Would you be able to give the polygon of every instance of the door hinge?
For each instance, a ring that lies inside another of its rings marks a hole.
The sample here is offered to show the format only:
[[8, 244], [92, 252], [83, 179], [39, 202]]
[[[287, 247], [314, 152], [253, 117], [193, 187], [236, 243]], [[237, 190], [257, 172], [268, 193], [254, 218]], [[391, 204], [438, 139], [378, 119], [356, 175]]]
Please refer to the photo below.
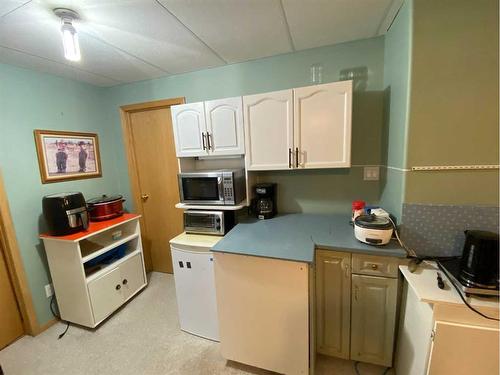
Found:
[[434, 341], [436, 333], [435, 330], [432, 330], [430, 336], [432, 341]]

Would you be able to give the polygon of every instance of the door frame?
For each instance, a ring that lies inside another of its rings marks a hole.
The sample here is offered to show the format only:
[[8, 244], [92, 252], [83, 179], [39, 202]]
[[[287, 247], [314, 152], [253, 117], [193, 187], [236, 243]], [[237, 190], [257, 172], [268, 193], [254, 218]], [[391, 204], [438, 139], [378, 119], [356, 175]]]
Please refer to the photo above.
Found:
[[0, 172], [0, 241], [4, 251], [6, 264], [23, 323], [24, 332], [33, 336], [37, 335], [55, 323], [55, 321], [50, 321], [44, 325], [39, 325], [34, 308], [32, 297], [21, 257], [15, 232], [3, 179], [1, 171]]
[[[131, 114], [137, 112], [154, 109], [168, 108], [174, 105], [185, 104], [185, 97], [178, 97], [176, 98], [166, 99], [133, 104], [125, 105], [120, 107], [120, 114], [122, 126], [123, 141], [126, 155], [129, 179], [131, 187], [132, 199], [135, 209], [141, 216], [140, 220], [141, 231], [146, 232], [145, 223], [143, 218], [144, 214], [140, 197], [139, 177], [137, 173], [137, 164], [134, 152], [133, 139], [131, 128]], [[145, 256], [145, 267], [148, 272], [152, 270], [152, 263], [151, 254], [148, 252]]]

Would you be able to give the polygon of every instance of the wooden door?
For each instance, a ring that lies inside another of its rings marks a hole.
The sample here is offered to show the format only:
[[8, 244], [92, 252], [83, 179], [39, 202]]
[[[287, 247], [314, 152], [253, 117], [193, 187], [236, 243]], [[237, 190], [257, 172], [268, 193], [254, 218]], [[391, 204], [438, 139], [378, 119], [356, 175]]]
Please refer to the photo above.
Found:
[[171, 111], [176, 150], [176, 155], [180, 157], [206, 156], [208, 152], [204, 106], [203, 102], [194, 103], [172, 106]]
[[391, 367], [393, 350], [396, 318], [397, 290], [398, 279], [359, 275], [352, 275], [352, 304], [351, 327], [351, 359]]
[[0, 350], [24, 334], [23, 324], [11, 281], [6, 264], [4, 251], [2, 247], [2, 243], [0, 240]]
[[175, 208], [175, 204], [179, 202], [179, 196], [177, 176], [178, 170], [178, 162], [176, 158], [169, 103], [181, 101], [172, 99], [151, 104], [140, 104], [122, 107], [124, 114], [124, 128], [126, 133], [129, 162], [129, 170], [136, 209], [143, 215], [141, 221], [146, 270], [173, 273], [172, 267], [169, 240], [183, 231], [182, 216], [182, 210]]
[[290, 169], [293, 165], [293, 113], [292, 90], [279, 91], [243, 97], [246, 153], [246, 168], [249, 170], [271, 170]]
[[207, 127], [209, 153], [212, 155], [239, 155], [245, 153], [244, 136], [242, 108], [242, 97], [235, 97], [209, 101], [205, 102], [205, 115]]
[[456, 375], [487, 375], [499, 373], [499, 328], [484, 327], [443, 321], [435, 321], [434, 336], [432, 344], [428, 370], [427, 375], [451, 374]]
[[298, 155], [298, 168], [329, 168], [350, 167], [351, 159], [351, 127], [352, 105], [352, 81], [343, 81], [328, 84], [318, 85], [294, 89], [294, 140], [295, 150]]
[[316, 254], [316, 343], [317, 351], [322, 354], [334, 356], [349, 360], [350, 316], [350, 307], [351, 275], [350, 271], [351, 253], [321, 250], [318, 250]]

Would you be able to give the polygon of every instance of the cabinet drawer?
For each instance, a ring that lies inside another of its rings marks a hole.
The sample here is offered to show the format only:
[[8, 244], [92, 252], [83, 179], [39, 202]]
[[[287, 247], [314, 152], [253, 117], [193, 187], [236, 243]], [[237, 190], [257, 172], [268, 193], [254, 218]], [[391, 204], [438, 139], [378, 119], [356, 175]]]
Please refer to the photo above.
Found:
[[397, 277], [398, 273], [398, 268], [400, 261], [398, 258], [379, 256], [364, 255], [356, 254], [352, 254], [352, 273], [370, 275], [374, 276]]

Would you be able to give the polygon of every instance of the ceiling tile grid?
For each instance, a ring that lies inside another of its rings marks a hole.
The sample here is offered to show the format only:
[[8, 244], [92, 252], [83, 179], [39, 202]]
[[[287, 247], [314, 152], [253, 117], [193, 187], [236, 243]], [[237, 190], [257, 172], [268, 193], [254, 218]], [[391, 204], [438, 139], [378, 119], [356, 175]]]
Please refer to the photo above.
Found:
[[[0, 62], [24, 67], [83, 81], [100, 86], [107, 86], [198, 70], [306, 49], [376, 36], [384, 33], [403, 0], [143, 0], [0, 0]], [[64, 59], [60, 30], [61, 22], [53, 13], [53, 8], [64, 7], [77, 11], [81, 19], [74, 23], [79, 36], [82, 59], [78, 62], [71, 62]]]

